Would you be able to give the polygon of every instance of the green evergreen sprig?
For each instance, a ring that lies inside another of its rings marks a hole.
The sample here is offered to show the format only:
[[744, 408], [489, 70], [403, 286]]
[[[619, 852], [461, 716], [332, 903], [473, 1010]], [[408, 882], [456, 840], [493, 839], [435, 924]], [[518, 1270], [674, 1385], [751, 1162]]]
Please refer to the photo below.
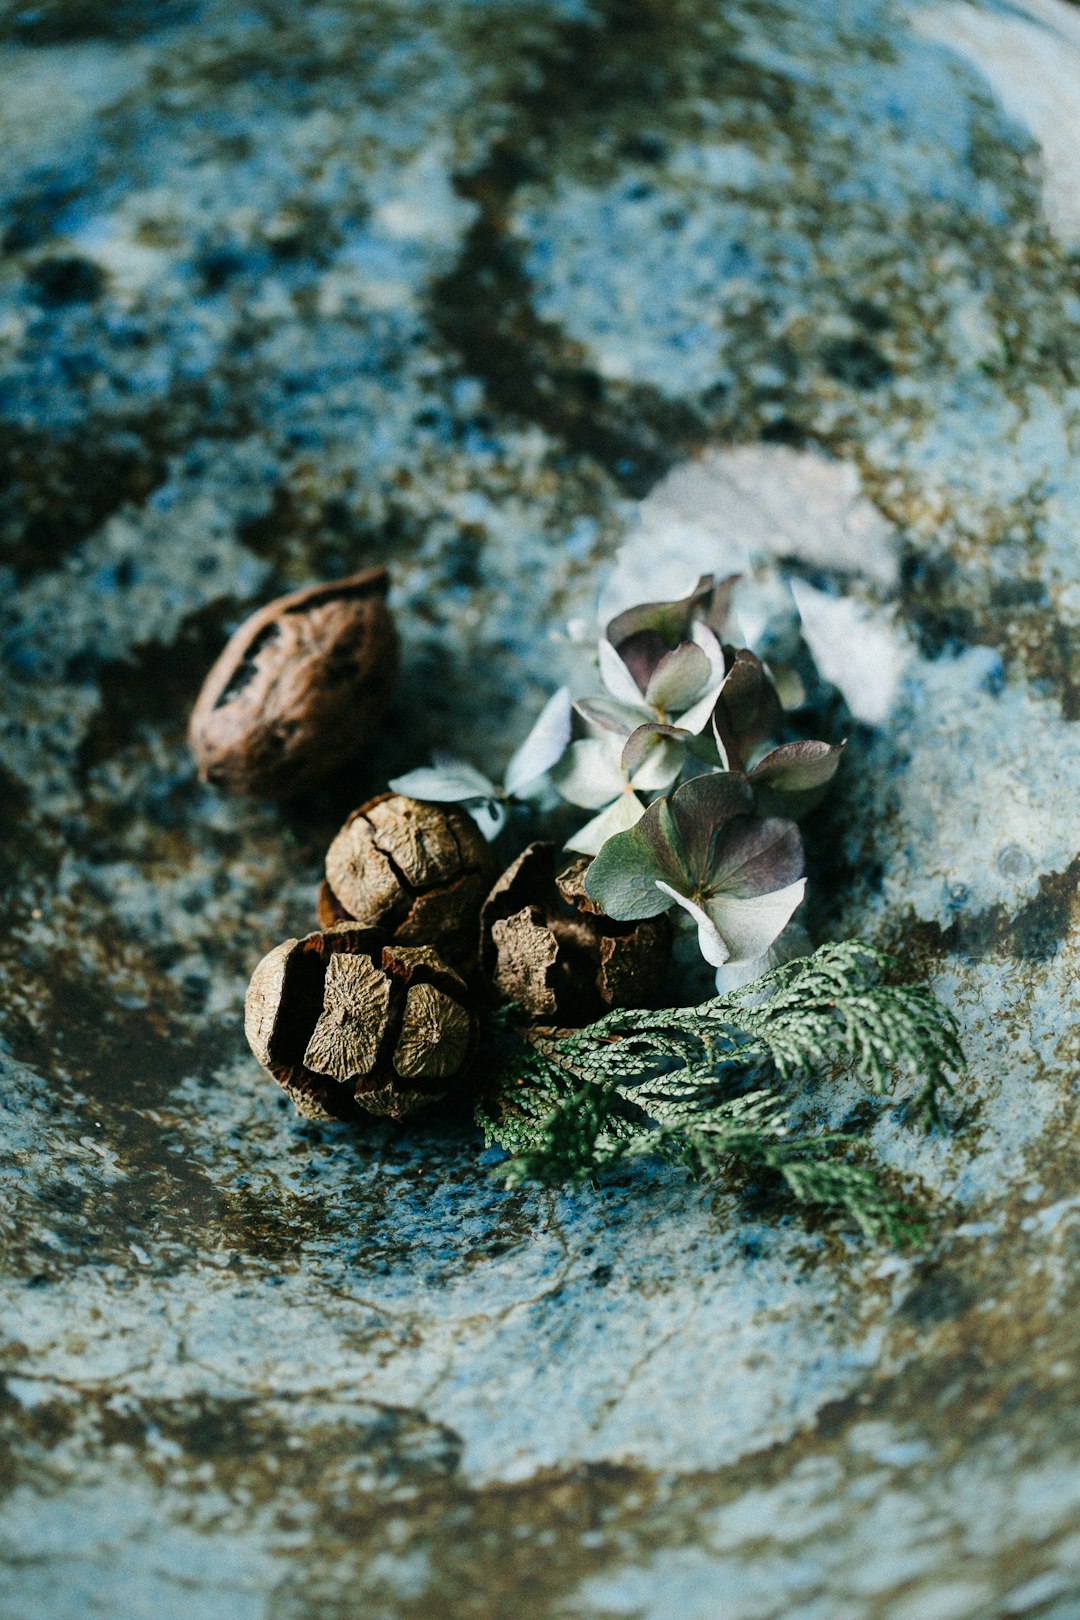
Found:
[[896, 962], [859, 941], [824, 946], [812, 956], [777, 967], [749, 986], [696, 1007], [614, 1012], [573, 1034], [516, 1030], [510, 1013], [501, 1015], [492, 1030], [491, 1083], [476, 1111], [486, 1139], [511, 1155], [497, 1169], [508, 1185], [578, 1183], [652, 1154], [683, 1164], [694, 1176], [713, 1177], [732, 1161], [777, 1173], [797, 1200], [846, 1209], [868, 1236], [898, 1243], [919, 1240], [926, 1223], [920, 1212], [889, 1188], [880, 1169], [862, 1159], [852, 1137], [830, 1130], [794, 1130], [791, 1117], [810, 1080], [852, 1071], [876, 1093], [886, 1092], [896, 1076], [907, 1075], [919, 1085], [913, 1102], [929, 1125], [940, 1123], [940, 1097], [964, 1067], [954, 1016], [924, 988], [895, 982]]

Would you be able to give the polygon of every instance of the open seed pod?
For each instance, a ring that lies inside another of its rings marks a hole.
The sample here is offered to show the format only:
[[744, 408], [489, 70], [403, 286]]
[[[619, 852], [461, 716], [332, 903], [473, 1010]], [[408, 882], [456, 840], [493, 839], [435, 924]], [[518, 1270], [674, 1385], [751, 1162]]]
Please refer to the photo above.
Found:
[[479, 1031], [463, 982], [430, 946], [402, 947], [377, 930], [349, 924], [282, 943], [264, 957], [252, 977], [245, 1002], [245, 1031], [253, 1053], [291, 1097], [299, 1113], [314, 1119], [354, 1119], [368, 1113], [400, 1120], [459, 1088], [475, 1053]]
[[328, 848], [325, 880], [318, 898], [318, 920], [326, 928], [349, 919], [382, 929], [403, 944], [433, 943], [446, 962], [466, 970], [475, 965], [479, 913], [493, 875], [487, 844], [470, 815], [453, 807], [420, 802], [398, 794], [385, 793], [354, 811]]
[[510, 866], [488, 895], [481, 916], [481, 966], [499, 997], [517, 1002], [535, 1019], [570, 1027], [590, 1023], [615, 1007], [642, 1007], [656, 1004], [661, 995], [670, 952], [671, 927], [664, 915], [638, 922], [616, 922], [600, 911], [585, 892], [581, 881], [590, 861], [580, 858], [558, 871], [554, 844], [534, 843]]
[[385, 568], [374, 568], [351, 578], [290, 593], [277, 599], [246, 619], [229, 640], [207, 676], [190, 718], [189, 739], [202, 779], [228, 791], [275, 799], [291, 798], [324, 779], [355, 756], [382, 717], [397, 671], [399, 643], [386, 598], [389, 582]]

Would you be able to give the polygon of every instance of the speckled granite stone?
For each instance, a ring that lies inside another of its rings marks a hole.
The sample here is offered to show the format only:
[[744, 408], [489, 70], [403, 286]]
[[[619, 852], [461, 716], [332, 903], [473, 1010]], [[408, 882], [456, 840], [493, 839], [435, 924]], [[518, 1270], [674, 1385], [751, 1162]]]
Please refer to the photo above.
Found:
[[[1080, 1614], [1077, 881], [1080, 570], [1080, 222], [1073, 154], [1080, 125], [1080, 13], [1059, 1], [523, 0], [122, 3], [45, 0], [0, 10], [0, 686], [2, 1203], [0, 1606], [6, 1620], [152, 1615], [170, 1620], [465, 1620], [952, 1620]], [[915, 1258], [869, 1248], [832, 1220], [808, 1227], [785, 1207], [644, 1168], [594, 1192], [505, 1194], [489, 1181], [467, 1126], [354, 1129], [303, 1125], [245, 1052], [239, 1011], [250, 966], [277, 938], [309, 928], [321, 852], [345, 808], [446, 740], [491, 762], [580, 654], [565, 627], [640, 587], [782, 558], [808, 585], [847, 593], [851, 654], [876, 694], [813, 839], [818, 936], [862, 933], [906, 949], [960, 1014], [972, 1064], [949, 1137], [927, 1138], [850, 1090], [829, 1103], [838, 1122], [859, 1117], [889, 1164], [922, 1182], [941, 1213], [931, 1248]], [[392, 565], [407, 668], [388, 733], [344, 783], [299, 809], [226, 801], [199, 785], [182, 740], [187, 708], [229, 628], [274, 592], [385, 560]]]

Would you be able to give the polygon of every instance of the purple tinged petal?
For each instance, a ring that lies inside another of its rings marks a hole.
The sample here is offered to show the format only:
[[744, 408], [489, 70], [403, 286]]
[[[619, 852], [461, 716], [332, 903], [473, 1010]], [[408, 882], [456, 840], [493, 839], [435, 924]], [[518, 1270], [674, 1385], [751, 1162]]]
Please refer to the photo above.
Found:
[[703, 611], [701, 616], [710, 629], [722, 640], [727, 629], [731, 613], [734, 592], [742, 576], [737, 573], [733, 573], [714, 583], [709, 597], [703, 604]]
[[758, 744], [768, 740], [780, 727], [782, 712], [778, 696], [760, 660], [747, 649], [738, 649], [731, 658], [729, 672], [720, 691], [718, 706], [721, 715], [720, 728], [744, 758]]
[[738, 898], [754, 898], [789, 886], [804, 876], [805, 860], [801, 837], [795, 822], [782, 818], [762, 818], [746, 815], [732, 820], [717, 831], [709, 856], [708, 868], [704, 876], [704, 886], [711, 895], [726, 895]]
[[783, 792], [807, 792], [827, 784], [836, 773], [845, 744], [831, 745], [822, 741], [807, 740], [786, 744], [772, 750], [749, 772], [750, 781], [759, 786], [767, 786]]
[[672, 796], [670, 814], [678, 830], [688, 881], [680, 886], [690, 890], [698, 888], [707, 876], [714, 842], [718, 832], [735, 817], [747, 817], [753, 808], [753, 792], [745, 778], [739, 774], [719, 772], [698, 776], [681, 785]]
[[[616, 646], [642, 631], [653, 631], [661, 637], [666, 647], [674, 647], [685, 639], [693, 618], [709, 618], [716, 589], [712, 575], [702, 575], [688, 597], [674, 601], [642, 604], [624, 611], [611, 620], [606, 631], [607, 638]], [[724, 582], [729, 597], [733, 580]]]
[[668, 645], [660, 634], [651, 630], [642, 630], [616, 644], [616, 652], [628, 670], [639, 692], [645, 694], [655, 671], [669, 652]]

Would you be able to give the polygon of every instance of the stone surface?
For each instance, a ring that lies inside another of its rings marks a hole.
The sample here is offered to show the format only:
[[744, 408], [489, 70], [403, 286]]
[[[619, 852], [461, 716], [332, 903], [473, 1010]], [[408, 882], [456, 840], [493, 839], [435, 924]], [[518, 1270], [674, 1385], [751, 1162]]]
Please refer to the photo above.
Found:
[[[1072, 135], [1080, 102], [1079, 13], [1053, 0], [896, 6], [883, 0], [596, 0], [215, 4], [7, 4], [0, 60], [0, 701], [3, 1042], [3, 1613], [15, 1620], [112, 1615], [298, 1620], [335, 1615], [939, 1620], [1080, 1613], [1080, 1471], [1075, 1318], [1080, 1282], [1076, 1143], [1080, 337]], [[593, 1192], [504, 1194], [488, 1178], [471, 1130], [304, 1125], [245, 1052], [240, 1021], [247, 974], [275, 940], [308, 931], [324, 848], [347, 810], [445, 742], [495, 769], [581, 650], [565, 629], [642, 576], [684, 587], [699, 568], [769, 564], [778, 554], [817, 593], [842, 594], [895, 675], [871, 724], [855, 725], [837, 791], [813, 827], [809, 924], [820, 938], [858, 932], [904, 947], [960, 1013], [971, 1064], [948, 1137], [923, 1138], [898, 1111], [843, 1090], [824, 1100], [936, 1203], [935, 1237], [921, 1256], [874, 1251], [834, 1222], [646, 1168]], [[273, 593], [383, 561], [393, 566], [406, 672], [388, 731], [348, 781], [298, 811], [227, 800], [200, 786], [182, 740], [188, 707], [230, 628]]]

